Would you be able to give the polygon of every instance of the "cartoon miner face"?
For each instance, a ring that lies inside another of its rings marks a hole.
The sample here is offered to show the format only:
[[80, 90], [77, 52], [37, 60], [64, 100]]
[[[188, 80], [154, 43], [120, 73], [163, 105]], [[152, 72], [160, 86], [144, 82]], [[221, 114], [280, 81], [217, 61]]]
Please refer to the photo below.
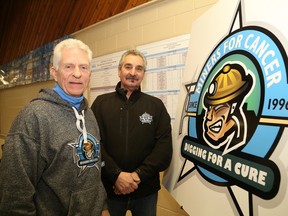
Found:
[[233, 133], [237, 136], [243, 136], [243, 131], [241, 132], [242, 128], [240, 128], [241, 123], [246, 119], [244, 115], [239, 110], [241, 107], [242, 101], [247, 93], [251, 88], [252, 84], [252, 80], [251, 75], [246, 75], [244, 69], [241, 65], [237, 64], [226, 64], [218, 73], [214, 78], [211, 83], [204, 97], [204, 105], [206, 111], [205, 115], [205, 119], [203, 123], [204, 134], [204, 138], [211, 147], [215, 148], [219, 148], [228, 142], [228, 136]]
[[225, 135], [226, 131], [227, 131], [231, 128], [232, 128], [235, 123], [234, 120], [228, 118], [230, 113], [231, 105], [228, 103], [223, 103], [225, 104], [221, 104], [214, 106], [209, 106], [207, 111], [206, 114], [206, 118], [207, 134], [212, 140], [217, 141]]
[[85, 156], [88, 158], [92, 158], [94, 153], [93, 146], [93, 144], [92, 143], [88, 141], [88, 142], [84, 144], [83, 148], [85, 153]]

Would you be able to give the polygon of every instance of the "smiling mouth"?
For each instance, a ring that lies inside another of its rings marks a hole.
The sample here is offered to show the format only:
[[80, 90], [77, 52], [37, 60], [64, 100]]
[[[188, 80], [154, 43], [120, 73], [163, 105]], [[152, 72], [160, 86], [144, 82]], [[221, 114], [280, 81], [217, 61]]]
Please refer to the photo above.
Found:
[[209, 127], [210, 130], [215, 133], [219, 133], [220, 130], [222, 126], [222, 121], [220, 120], [218, 121]]

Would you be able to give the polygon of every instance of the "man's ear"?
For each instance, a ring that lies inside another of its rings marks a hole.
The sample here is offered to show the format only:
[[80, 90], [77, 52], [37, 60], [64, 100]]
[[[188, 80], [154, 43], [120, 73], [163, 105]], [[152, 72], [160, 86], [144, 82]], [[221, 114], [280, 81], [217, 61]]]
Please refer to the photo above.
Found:
[[121, 72], [121, 68], [118, 67], [118, 77], [120, 77]]
[[54, 66], [53, 66], [51, 67], [50, 68], [50, 73], [56, 82], [57, 82], [57, 72]]

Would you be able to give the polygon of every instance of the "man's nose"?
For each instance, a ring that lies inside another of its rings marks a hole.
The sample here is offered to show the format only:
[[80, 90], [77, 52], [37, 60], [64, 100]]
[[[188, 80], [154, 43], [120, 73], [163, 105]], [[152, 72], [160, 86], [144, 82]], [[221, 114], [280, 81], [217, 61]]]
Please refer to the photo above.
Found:
[[81, 77], [82, 73], [81, 75], [81, 71], [79, 67], [77, 65], [74, 70], [73, 75], [76, 77]]
[[134, 66], [130, 71], [131, 76], [132, 75], [135, 75], [136, 73], [136, 68]]

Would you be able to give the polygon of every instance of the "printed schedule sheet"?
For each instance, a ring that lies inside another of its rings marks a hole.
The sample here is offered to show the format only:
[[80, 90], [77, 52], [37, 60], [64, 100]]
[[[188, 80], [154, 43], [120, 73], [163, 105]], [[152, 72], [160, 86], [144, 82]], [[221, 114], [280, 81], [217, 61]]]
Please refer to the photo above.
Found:
[[147, 70], [141, 87], [143, 92], [150, 94], [161, 99], [164, 103], [170, 115], [173, 125], [175, 118], [180, 90], [182, 78], [184, 70], [190, 38], [190, 34], [180, 36], [160, 41], [137, 47], [138, 50], [142, 52], [145, 56], [147, 60]]

